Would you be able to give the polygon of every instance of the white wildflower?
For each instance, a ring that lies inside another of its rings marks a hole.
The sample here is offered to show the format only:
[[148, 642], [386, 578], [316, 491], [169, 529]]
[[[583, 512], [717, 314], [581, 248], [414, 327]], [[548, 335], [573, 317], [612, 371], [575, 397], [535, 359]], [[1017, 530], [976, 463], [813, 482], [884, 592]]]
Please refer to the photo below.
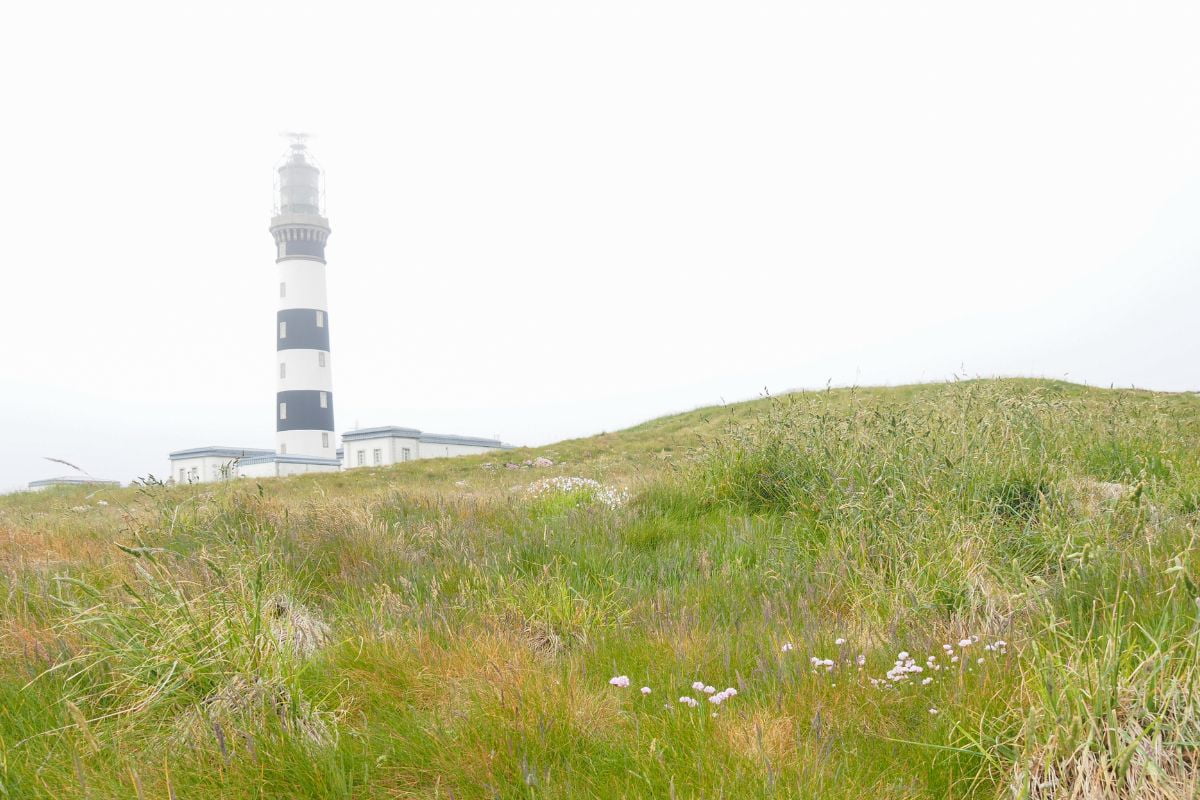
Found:
[[692, 689], [698, 691], [703, 691], [705, 684], [701, 681], [695, 681], [691, 686]]
[[845, 644], [847, 640], [844, 638], [839, 637], [835, 641], [835, 645], [840, 646]]
[[651, 688], [647, 686], [643, 686], [640, 690], [641, 694], [647, 695], [651, 694]]
[[531, 484], [525, 490], [527, 496], [538, 498], [557, 493], [567, 493], [589, 489], [595, 501], [614, 509], [624, 505], [632, 498], [627, 489], [606, 486], [593, 479], [574, 476], [555, 476], [542, 479]]
[[786, 642], [788, 643], [783, 644], [781, 648], [781, 652], [790, 652], [794, 649], [794, 645], [790, 642]]
[[626, 676], [622, 675], [611, 678], [609, 682], [610, 684], [621, 688], [627, 688], [630, 684], [630, 679]]

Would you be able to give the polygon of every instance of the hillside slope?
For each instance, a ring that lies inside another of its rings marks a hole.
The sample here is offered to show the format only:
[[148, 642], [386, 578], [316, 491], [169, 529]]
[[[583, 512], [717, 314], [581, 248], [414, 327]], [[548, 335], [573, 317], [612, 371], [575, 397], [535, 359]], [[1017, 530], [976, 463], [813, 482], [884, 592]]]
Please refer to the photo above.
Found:
[[[509, 454], [411, 463], [383, 469], [228, 484], [0, 496], [0, 797], [454, 797], [870, 797], [1191, 798], [1200, 793], [1200, 554], [1200, 398], [1028, 380], [1006, 380], [796, 394], [662, 418], [628, 430]], [[556, 461], [553, 467], [505, 468], [540, 456]]]

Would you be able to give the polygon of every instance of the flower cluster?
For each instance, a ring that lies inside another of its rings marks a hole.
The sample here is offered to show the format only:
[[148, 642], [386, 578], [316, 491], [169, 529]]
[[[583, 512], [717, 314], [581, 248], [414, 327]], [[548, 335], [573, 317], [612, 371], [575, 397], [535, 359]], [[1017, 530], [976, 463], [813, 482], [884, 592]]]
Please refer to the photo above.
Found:
[[[960, 668], [971, 669], [971, 659], [964, 660], [960, 658], [971, 648], [978, 644], [981, 639], [977, 634], [958, 640], [957, 647], [952, 643], [943, 644], [941, 657], [945, 662], [939, 661], [939, 655], [930, 655], [926, 658], [924, 666], [920, 665], [906, 652], [900, 652], [894, 665], [886, 674], [885, 678], [870, 678], [871, 685], [884, 688], [895, 686], [907, 680], [911, 674], [926, 672], [939, 672], [958, 663]], [[983, 651], [1002, 655], [1007, 653], [1007, 642], [999, 639], [983, 646]], [[928, 686], [934, 682], [933, 675], [927, 675], [918, 682], [922, 686]], [[974, 664], [979, 665], [985, 663], [985, 657], [974, 658]]]
[[[707, 685], [702, 681], [695, 681], [692, 685], [692, 689], [697, 692], [707, 695], [708, 701], [714, 705], [719, 705], [730, 698], [736, 696], [738, 693], [736, 689], [731, 686], [719, 692], [713, 685]], [[698, 700], [690, 696], [685, 696], [680, 698], [679, 702], [694, 708], [700, 704]]]
[[[866, 656], [860, 653], [851, 660], [848, 655], [839, 653], [838, 660], [815, 655], [809, 658], [809, 662], [814, 672], [824, 671], [831, 674], [837, 666], [855, 664], [860, 671], [866, 663]], [[849, 642], [845, 637], [837, 637], [833, 643], [840, 649]], [[781, 648], [783, 652], [791, 652], [794, 648], [792, 643], [788, 642]]]
[[893, 667], [886, 674], [889, 681], [896, 682], [907, 680], [910, 674], [919, 673], [924, 672], [924, 667], [915, 663], [915, 659], [911, 658], [908, 652], [902, 651], [898, 655]]
[[628, 490], [604, 485], [593, 479], [575, 476], [552, 476], [533, 482], [526, 489], [526, 495], [535, 498], [540, 498], [550, 494], [575, 492], [576, 491], [590, 491], [595, 500], [612, 509], [625, 505], [631, 498]]
[[[712, 685], [708, 685], [701, 681], [697, 681], [692, 684], [692, 689], [697, 693], [706, 697], [707, 701], [714, 706], [720, 705], [738, 694], [737, 688], [729, 687], [719, 691]], [[620, 688], [628, 688], [631, 684], [630, 678], [626, 675], [620, 675], [611, 678], [608, 684]], [[701, 699], [688, 695], [684, 695], [679, 698], [679, 703], [693, 708], [701, 706]], [[648, 685], [640, 688], [641, 695], [650, 695], [653, 691]], [[670, 709], [670, 703], [665, 707]]]

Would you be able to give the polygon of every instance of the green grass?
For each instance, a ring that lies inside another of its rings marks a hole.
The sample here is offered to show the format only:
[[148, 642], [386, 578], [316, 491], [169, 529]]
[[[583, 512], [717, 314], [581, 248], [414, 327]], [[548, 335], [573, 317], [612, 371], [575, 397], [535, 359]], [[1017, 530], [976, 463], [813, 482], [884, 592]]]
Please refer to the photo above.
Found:
[[[514, 462], [545, 454], [560, 463], [544, 469], [488, 469], [482, 456], [279, 480], [91, 491], [79, 488], [0, 497], [0, 797], [675, 798], [1190, 798], [1200, 795], [1200, 400], [1196, 396], [1098, 390], [1059, 382], [1008, 380], [796, 394], [662, 418], [625, 431], [509, 454]], [[526, 485], [551, 476], [580, 476], [630, 493], [614, 508], [596, 488], [527, 494]], [[739, 692], [718, 706], [690, 688], [695, 680]], [[882, 681], [903, 650], [924, 670]]]

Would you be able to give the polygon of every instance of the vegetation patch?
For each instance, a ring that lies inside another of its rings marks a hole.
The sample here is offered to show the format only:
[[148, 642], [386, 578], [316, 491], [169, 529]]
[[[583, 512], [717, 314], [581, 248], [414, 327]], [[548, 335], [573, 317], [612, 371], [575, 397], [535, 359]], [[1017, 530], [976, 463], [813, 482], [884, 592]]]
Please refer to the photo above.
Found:
[[[530, 478], [471, 457], [259, 482], [90, 490], [72, 488], [0, 498], [0, 798], [180, 797], [525, 797], [1190, 799], [1200, 794], [1200, 401], [1194, 396], [1099, 390], [1057, 382], [1007, 380], [794, 394], [678, 415], [617, 433], [560, 443]], [[548, 451], [520, 450], [510, 457], [531, 464]]]

